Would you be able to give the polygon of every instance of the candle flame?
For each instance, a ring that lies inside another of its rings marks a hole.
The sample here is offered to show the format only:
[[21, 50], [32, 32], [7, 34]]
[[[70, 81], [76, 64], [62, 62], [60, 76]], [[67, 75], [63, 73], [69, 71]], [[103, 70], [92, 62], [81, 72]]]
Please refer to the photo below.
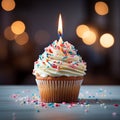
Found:
[[63, 33], [62, 23], [62, 19], [61, 14], [59, 14], [59, 18], [58, 25], [58, 33], [61, 37]]

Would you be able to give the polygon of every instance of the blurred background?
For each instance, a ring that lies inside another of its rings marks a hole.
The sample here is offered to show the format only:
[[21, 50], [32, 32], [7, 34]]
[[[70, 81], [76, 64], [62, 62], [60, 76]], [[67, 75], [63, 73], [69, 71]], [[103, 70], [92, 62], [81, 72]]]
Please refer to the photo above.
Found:
[[83, 60], [87, 62], [87, 74], [83, 83], [87, 85], [120, 85], [120, 23], [120, 1], [118, 0], [64, 0], [5, 0], [1, 0], [0, 3], [0, 85], [13, 85], [11, 84], [19, 85], [26, 85], [35, 84], [35, 77], [31, 74], [34, 67], [34, 63], [38, 58], [39, 54], [43, 52], [45, 47], [46, 47], [56, 39], [58, 39], [57, 26], [58, 28], [58, 18], [60, 12], [62, 14], [63, 26], [63, 37], [64, 41], [68, 41], [74, 45], [77, 50], [78, 48], [78, 53], [82, 56]]

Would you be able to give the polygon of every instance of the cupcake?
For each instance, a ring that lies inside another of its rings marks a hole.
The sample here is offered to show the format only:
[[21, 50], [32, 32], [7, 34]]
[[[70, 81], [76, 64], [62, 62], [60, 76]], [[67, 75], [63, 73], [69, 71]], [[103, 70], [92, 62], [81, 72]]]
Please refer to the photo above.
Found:
[[63, 102], [74, 102], [78, 101], [78, 97], [80, 89], [80, 87], [83, 81], [84, 77], [86, 73], [86, 63], [84, 62], [83, 61], [81, 56], [77, 54], [77, 51], [74, 46], [67, 41], [64, 42], [61, 38], [59, 40], [55, 40], [54, 42], [44, 49], [44, 50], [43, 54], [39, 55], [39, 56], [38, 60], [34, 63], [33, 76], [34, 74], [36, 78], [36, 82], [39, 90], [41, 102], [56, 102], [58, 103]]

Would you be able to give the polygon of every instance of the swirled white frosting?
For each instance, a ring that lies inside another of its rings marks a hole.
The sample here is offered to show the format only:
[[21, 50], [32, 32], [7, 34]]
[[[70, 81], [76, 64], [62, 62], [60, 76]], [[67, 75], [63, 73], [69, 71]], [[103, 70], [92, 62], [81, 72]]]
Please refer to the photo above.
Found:
[[77, 51], [74, 46], [67, 41], [65, 42], [64, 43], [60, 37], [59, 41], [56, 40], [51, 44], [47, 47], [45, 49], [44, 53], [40, 55], [38, 59], [34, 64], [33, 74], [36, 75], [36, 73], [43, 77], [52, 76], [52, 77], [69, 76], [67, 77], [74, 76], [83, 76], [87, 73], [85, 73], [86, 69], [86, 63], [84, 62], [83, 61], [80, 55], [77, 54]]

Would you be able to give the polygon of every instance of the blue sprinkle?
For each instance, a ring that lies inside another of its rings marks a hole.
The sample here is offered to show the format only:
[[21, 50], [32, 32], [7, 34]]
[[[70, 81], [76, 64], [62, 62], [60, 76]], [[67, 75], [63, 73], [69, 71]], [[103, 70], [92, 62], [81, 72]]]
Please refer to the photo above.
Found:
[[37, 105], [38, 103], [36, 100], [35, 104]]
[[97, 101], [99, 99], [96, 98], [95, 100]]
[[53, 65], [49, 62], [47, 63], [51, 66]]
[[55, 104], [52, 103], [48, 103], [48, 106], [53, 106]]
[[37, 68], [38, 67], [41, 65], [37, 64]]
[[87, 101], [86, 100], [85, 105], [88, 105], [90, 103]]
[[91, 98], [91, 96], [88, 96], [88, 98]]
[[49, 106], [52, 108], [54, 108], [54, 105], [51, 105], [53, 106]]
[[37, 110], [37, 112], [40, 112], [40, 110]]
[[47, 58], [49, 54], [47, 52], [46, 54]]

